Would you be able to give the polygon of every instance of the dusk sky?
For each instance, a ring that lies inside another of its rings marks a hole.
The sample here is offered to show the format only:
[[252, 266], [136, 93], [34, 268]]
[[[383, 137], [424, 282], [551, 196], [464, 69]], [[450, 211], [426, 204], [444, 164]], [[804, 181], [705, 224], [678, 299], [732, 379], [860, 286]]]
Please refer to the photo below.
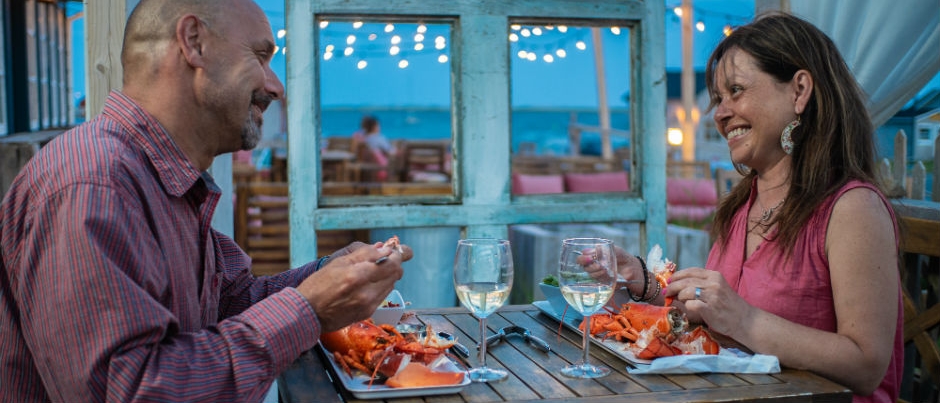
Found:
[[[410, 65], [404, 69], [397, 67], [397, 60], [387, 54], [372, 58], [367, 67], [361, 70], [354, 67], [357, 59], [338, 57], [323, 63], [323, 74], [331, 79], [323, 82], [323, 105], [384, 105], [443, 106], [448, 102], [449, 63], [442, 64], [435, 61], [436, 55], [426, 52], [421, 56], [412, 56]], [[531, 107], [595, 107], [597, 103], [592, 50], [580, 51], [574, 49], [574, 42], [567, 42], [567, 55], [564, 59], [558, 58], [551, 64], [539, 60], [530, 62], [513, 57], [513, 80], [515, 87], [512, 94], [514, 106]], [[694, 0], [695, 20], [705, 23], [704, 32], [694, 31], [694, 65], [697, 70], [703, 70], [709, 54], [722, 37], [722, 28], [727, 25], [736, 26], [748, 21], [753, 17], [754, 0]], [[604, 30], [605, 61], [607, 65], [608, 99], [611, 107], [624, 107], [623, 96], [628, 85], [627, 74], [608, 66], [623, 66], [627, 60], [626, 35], [615, 36], [608, 30]], [[679, 18], [671, 10], [681, 3], [677, 0], [666, 0], [666, 70], [675, 71], [681, 70], [681, 43]], [[73, 38], [73, 58], [75, 65], [74, 87], [76, 101], [84, 96], [84, 26], [84, 19], [77, 19], [74, 28], [77, 33]], [[256, 0], [268, 16], [275, 34], [285, 28], [284, 0]], [[278, 54], [272, 61], [273, 68], [283, 82], [286, 75], [286, 55]], [[380, 91], [354, 91], [344, 85], [352, 80], [362, 88], [380, 88]], [[81, 3], [67, 3], [70, 15], [81, 10]], [[940, 88], [940, 74], [927, 87]], [[522, 39], [513, 46], [524, 46]], [[284, 46], [284, 39], [278, 39], [279, 45]]]

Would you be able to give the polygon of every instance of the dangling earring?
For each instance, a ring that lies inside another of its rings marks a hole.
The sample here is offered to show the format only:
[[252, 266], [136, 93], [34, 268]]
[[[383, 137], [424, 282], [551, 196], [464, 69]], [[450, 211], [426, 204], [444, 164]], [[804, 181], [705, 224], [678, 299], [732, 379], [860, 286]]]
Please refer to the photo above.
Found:
[[792, 131], [800, 125], [800, 120], [799, 115], [796, 120], [790, 122], [784, 129], [781, 136], [780, 140], [781, 146], [787, 155], [791, 155], [793, 151], [794, 144], [792, 138]]

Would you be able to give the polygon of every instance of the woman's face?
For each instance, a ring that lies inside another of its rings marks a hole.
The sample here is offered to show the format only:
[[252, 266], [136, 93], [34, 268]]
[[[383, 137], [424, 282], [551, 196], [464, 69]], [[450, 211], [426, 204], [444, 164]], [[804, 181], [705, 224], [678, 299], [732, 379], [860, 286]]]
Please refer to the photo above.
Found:
[[739, 164], [743, 164], [759, 172], [764, 172], [781, 161], [789, 158], [780, 145], [781, 133], [786, 125], [797, 118], [795, 110], [796, 94], [790, 82], [779, 82], [770, 75], [759, 69], [754, 58], [740, 49], [731, 49], [720, 60], [715, 71], [715, 79], [720, 100], [715, 110], [714, 117], [718, 130], [727, 141], [732, 161]]

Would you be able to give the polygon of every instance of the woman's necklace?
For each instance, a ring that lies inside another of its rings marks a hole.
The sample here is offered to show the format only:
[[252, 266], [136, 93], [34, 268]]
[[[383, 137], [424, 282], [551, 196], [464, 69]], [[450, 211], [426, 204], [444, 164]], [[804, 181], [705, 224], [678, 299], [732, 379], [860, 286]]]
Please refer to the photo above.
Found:
[[775, 210], [781, 206], [785, 200], [785, 198], [780, 200], [777, 204], [772, 207], [768, 209], [763, 209], [763, 204], [759, 202], [762, 208], [762, 212], [759, 221], [761, 223], [765, 223], [769, 221], [773, 214]]

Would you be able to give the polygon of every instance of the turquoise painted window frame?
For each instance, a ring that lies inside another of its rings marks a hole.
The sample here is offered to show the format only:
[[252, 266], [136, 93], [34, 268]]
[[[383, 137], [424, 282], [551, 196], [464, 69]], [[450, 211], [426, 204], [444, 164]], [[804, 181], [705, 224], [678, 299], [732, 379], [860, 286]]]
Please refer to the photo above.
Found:
[[[507, 237], [509, 225], [537, 223], [640, 222], [640, 251], [652, 244], [666, 245], [665, 142], [665, 5], [661, 0], [643, 1], [603, 0], [586, 2], [578, 0], [462, 0], [381, 2], [366, 0], [294, 0], [286, 2], [288, 56], [286, 86], [289, 92], [288, 112], [288, 161], [290, 194], [291, 260], [294, 266], [317, 258], [316, 230], [359, 228], [461, 227], [466, 237]], [[453, 72], [452, 108], [455, 118], [453, 179], [455, 195], [444, 203], [389, 199], [388, 203], [372, 205], [321, 205], [319, 106], [317, 80], [320, 60], [316, 54], [317, 18], [322, 15], [356, 15], [442, 18], [455, 20], [451, 61]], [[611, 22], [630, 27], [631, 68], [630, 77], [633, 180], [631, 193], [512, 197], [510, 193], [510, 58], [507, 37], [511, 20], [522, 18]]]

